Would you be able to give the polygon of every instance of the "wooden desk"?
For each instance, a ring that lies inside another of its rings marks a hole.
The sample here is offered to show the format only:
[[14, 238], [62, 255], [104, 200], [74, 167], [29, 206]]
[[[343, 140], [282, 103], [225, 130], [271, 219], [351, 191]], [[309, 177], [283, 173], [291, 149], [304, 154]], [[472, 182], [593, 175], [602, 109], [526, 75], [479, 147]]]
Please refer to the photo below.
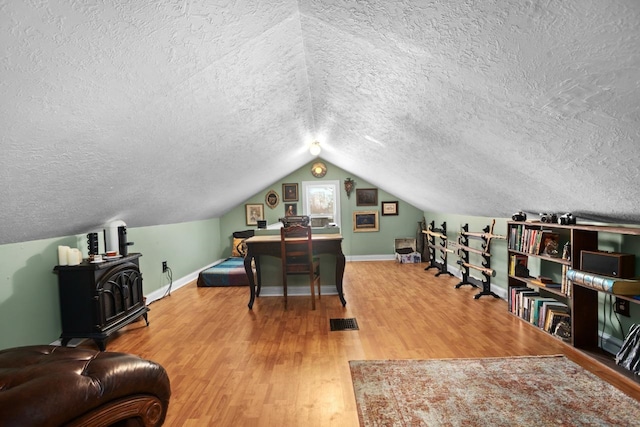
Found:
[[[249, 280], [250, 296], [250, 300], [248, 304], [249, 309], [252, 309], [255, 297], [259, 296], [261, 287], [260, 258], [261, 254], [280, 258], [281, 254], [280, 249], [280, 235], [265, 235], [263, 236], [255, 236], [245, 240], [247, 247], [247, 254], [244, 260], [245, 270]], [[314, 234], [312, 237], [313, 251], [315, 255], [324, 254], [336, 255], [336, 268], [335, 275], [337, 292], [343, 306], [347, 305], [343, 295], [343, 278], [345, 266], [345, 257], [341, 248], [342, 236], [339, 234]], [[252, 269], [252, 258], [255, 262], [257, 281], [257, 292]]]

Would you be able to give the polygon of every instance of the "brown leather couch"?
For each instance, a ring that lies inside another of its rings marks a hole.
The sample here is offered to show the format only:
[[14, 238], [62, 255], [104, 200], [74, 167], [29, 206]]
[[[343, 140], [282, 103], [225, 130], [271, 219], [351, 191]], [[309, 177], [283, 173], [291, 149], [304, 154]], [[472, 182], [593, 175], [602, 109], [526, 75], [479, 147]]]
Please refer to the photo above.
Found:
[[0, 426], [59, 426], [63, 425], [78, 426], [160, 426], [164, 422], [170, 398], [170, 381], [164, 368], [157, 363], [129, 354], [99, 351], [90, 349], [61, 347], [44, 345], [13, 348], [0, 351]]

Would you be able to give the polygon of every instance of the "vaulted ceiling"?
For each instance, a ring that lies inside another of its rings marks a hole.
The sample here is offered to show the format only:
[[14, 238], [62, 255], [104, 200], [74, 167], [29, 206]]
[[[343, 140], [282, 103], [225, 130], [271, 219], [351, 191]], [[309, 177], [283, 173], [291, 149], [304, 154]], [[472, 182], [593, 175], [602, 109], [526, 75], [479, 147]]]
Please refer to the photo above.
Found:
[[307, 147], [314, 138], [323, 144], [322, 158], [426, 211], [508, 218], [516, 210], [574, 212], [578, 217], [623, 222], [640, 222], [640, 3], [636, 0], [489, 1], [329, 0], [139, 0], [126, 2], [114, 0], [0, 0], [0, 244], [83, 233], [116, 218], [132, 226], [158, 225], [218, 217], [257, 192], [312, 160]]

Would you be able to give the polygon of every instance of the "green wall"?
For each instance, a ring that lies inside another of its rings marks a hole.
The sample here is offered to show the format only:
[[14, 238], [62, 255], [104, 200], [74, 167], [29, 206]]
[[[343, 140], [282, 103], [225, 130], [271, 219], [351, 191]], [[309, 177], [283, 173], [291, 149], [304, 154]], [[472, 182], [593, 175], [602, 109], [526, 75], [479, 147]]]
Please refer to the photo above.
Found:
[[[24, 345], [47, 344], [57, 340], [61, 332], [58, 298], [57, 276], [52, 271], [57, 262], [57, 246], [62, 245], [80, 248], [87, 257], [86, 234], [3, 245], [0, 245], [0, 349]], [[173, 273], [174, 281], [203, 268], [221, 257], [219, 218], [179, 224], [134, 228], [128, 228], [127, 239], [135, 243], [129, 251], [142, 253], [140, 266], [143, 277], [144, 294], [148, 295], [168, 285], [167, 276], [161, 272], [161, 262], [166, 260]]]
[[[418, 224], [423, 215], [422, 211], [415, 207], [378, 188], [378, 206], [356, 206], [355, 189], [374, 188], [377, 187], [352, 174], [326, 161], [327, 173], [322, 179], [315, 178], [311, 173], [311, 165], [318, 160], [314, 160], [286, 177], [267, 186], [262, 190], [226, 214], [221, 219], [221, 233], [224, 253], [227, 257], [231, 254], [232, 233], [236, 231], [257, 228], [253, 226], [247, 226], [245, 216], [245, 203], [261, 203], [265, 204], [265, 214], [268, 224], [276, 223], [280, 217], [284, 217], [285, 209], [282, 200], [282, 183], [298, 183], [299, 197], [297, 204], [297, 213], [302, 215], [302, 181], [336, 180], [340, 181], [341, 231], [344, 238], [342, 248], [344, 253], [348, 260], [355, 257], [364, 258], [368, 256], [385, 255], [393, 256], [394, 250], [394, 239], [399, 238], [415, 237]], [[398, 216], [383, 216], [379, 212], [379, 232], [353, 233], [352, 215], [354, 211], [371, 210], [381, 210], [380, 205], [381, 201], [399, 201]], [[280, 203], [273, 209], [266, 206], [265, 197], [269, 190], [274, 190], [280, 197]], [[352, 178], [356, 183], [349, 199], [344, 190], [344, 182], [345, 178]]]
[[143, 254], [140, 260], [140, 266], [143, 276], [145, 295], [168, 284], [166, 275], [162, 273], [162, 261], [167, 261], [168, 266], [172, 271], [174, 281], [201, 269], [222, 257], [222, 251], [219, 230], [219, 219], [208, 220], [169, 225], [134, 228], [127, 231], [128, 240], [135, 242], [130, 252], [139, 252]]
[[[282, 200], [282, 184], [287, 183], [298, 183], [297, 213], [302, 215], [302, 181], [340, 181], [340, 206], [341, 210], [340, 231], [343, 237], [342, 248], [347, 260], [392, 258], [394, 253], [394, 239], [399, 238], [416, 237], [418, 223], [422, 218], [422, 211], [415, 207], [378, 188], [378, 206], [357, 206], [355, 190], [359, 188], [376, 188], [374, 185], [326, 161], [327, 173], [323, 178], [315, 178], [311, 173], [311, 165], [319, 160], [314, 160], [282, 179], [268, 186], [233, 209], [221, 218], [221, 232], [224, 256], [231, 256], [232, 232], [249, 229], [256, 229], [256, 227], [246, 225], [245, 204], [261, 203], [265, 205], [265, 217], [268, 224], [274, 224], [285, 215], [285, 204]], [[265, 256], [261, 261], [262, 285], [268, 293], [268, 287], [279, 293], [281, 285], [281, 268], [279, 259]], [[353, 211], [379, 211], [379, 232], [353, 232]], [[330, 289], [335, 286], [335, 279], [331, 272], [335, 270], [335, 257], [328, 255], [321, 255], [321, 266], [322, 286]], [[398, 216], [381, 216], [381, 201], [398, 201]], [[273, 210], [264, 203], [266, 195], [271, 189], [280, 196], [280, 202]], [[296, 288], [307, 289], [308, 283], [302, 278], [291, 277], [288, 281], [290, 292], [295, 292]], [[355, 181], [354, 189], [348, 198], [344, 189], [344, 181], [348, 177]]]

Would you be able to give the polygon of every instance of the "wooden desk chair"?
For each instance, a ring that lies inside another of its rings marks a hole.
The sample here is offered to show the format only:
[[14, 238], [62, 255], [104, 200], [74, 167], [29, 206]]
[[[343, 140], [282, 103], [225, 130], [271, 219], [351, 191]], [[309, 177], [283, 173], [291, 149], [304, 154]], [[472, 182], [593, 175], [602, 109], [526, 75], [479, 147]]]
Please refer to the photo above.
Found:
[[318, 297], [321, 298], [320, 283], [320, 272], [319, 259], [313, 256], [312, 243], [311, 227], [296, 224], [289, 227], [281, 227], [281, 254], [283, 278], [283, 285], [285, 305], [285, 310], [287, 307], [287, 275], [308, 275], [309, 277], [312, 302], [312, 309], [316, 310], [314, 289], [316, 282], [318, 287]]

